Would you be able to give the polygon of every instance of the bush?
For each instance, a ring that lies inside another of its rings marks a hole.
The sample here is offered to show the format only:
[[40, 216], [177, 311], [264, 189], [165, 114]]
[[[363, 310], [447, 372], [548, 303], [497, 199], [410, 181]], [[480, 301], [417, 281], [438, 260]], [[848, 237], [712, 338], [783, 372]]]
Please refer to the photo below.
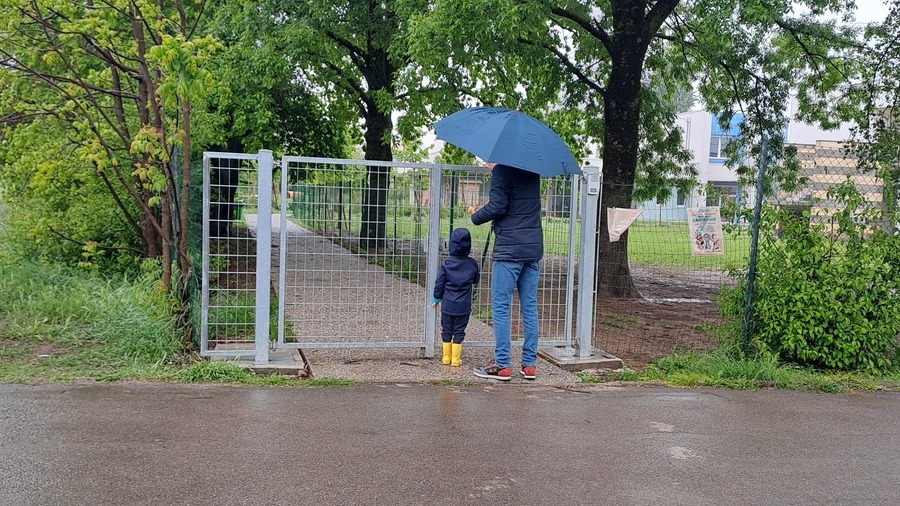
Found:
[[[900, 332], [900, 237], [870, 225], [879, 221], [866, 209], [853, 186], [843, 185], [833, 191], [847, 205], [837, 211], [831, 224], [811, 223], [808, 213], [801, 220], [786, 213], [767, 212], [762, 229], [758, 260], [758, 270], [752, 318], [753, 343], [762, 352], [799, 365], [840, 370], [873, 372], [884, 371], [896, 365]], [[744, 295], [746, 291], [746, 273], [738, 273], [739, 286], [724, 291], [721, 307], [726, 316], [744, 317]]]

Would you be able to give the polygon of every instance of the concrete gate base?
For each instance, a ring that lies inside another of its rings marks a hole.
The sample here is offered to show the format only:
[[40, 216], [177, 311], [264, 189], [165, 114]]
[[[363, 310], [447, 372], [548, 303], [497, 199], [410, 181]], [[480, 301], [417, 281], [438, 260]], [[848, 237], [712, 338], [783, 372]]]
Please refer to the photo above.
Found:
[[624, 362], [620, 359], [599, 349], [592, 347], [590, 355], [586, 357], [580, 357], [577, 350], [573, 347], [540, 347], [538, 352], [539, 356], [554, 365], [562, 369], [569, 371], [581, 371], [589, 369], [598, 369], [617, 370], [624, 368]]

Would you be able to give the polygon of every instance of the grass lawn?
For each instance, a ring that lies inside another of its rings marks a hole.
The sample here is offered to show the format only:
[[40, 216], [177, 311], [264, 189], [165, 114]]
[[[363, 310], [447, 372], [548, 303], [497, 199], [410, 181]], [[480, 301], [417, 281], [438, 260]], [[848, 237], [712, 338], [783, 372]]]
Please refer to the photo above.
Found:
[[[631, 264], [679, 267], [684, 268], [722, 268], [745, 265], [749, 255], [750, 239], [748, 233], [725, 233], [724, 256], [692, 256], [687, 222], [636, 222], [629, 229], [629, 254]], [[417, 214], [415, 210], [406, 213], [389, 209], [386, 226], [387, 239], [424, 240], [428, 231], [428, 218], [426, 208]], [[545, 252], [551, 255], [568, 256], [569, 219], [545, 217], [543, 221]], [[453, 228], [465, 227], [471, 231], [474, 248], [479, 250], [485, 247], [490, 228], [489, 224], [477, 226], [472, 223], [469, 215], [461, 211], [453, 214]], [[322, 229], [327, 223], [329, 231], [337, 231], [337, 220], [329, 215], [328, 219], [291, 219], [301, 225], [313, 229]], [[347, 230], [349, 225], [350, 235], [359, 231], [360, 214], [346, 216], [342, 230]], [[441, 222], [441, 238], [449, 238], [450, 226], [449, 211], [445, 210]], [[576, 237], [580, 237], [580, 222], [575, 229]]]

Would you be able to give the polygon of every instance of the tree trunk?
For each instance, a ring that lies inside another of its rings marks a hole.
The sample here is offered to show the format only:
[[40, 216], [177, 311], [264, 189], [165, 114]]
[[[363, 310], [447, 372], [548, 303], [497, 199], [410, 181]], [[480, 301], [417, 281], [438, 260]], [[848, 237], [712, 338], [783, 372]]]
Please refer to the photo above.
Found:
[[[366, 249], [375, 249], [384, 247], [386, 235], [387, 201], [390, 171], [389, 167], [368, 166], [367, 172], [367, 187], [364, 193], [360, 239], [361, 246]], [[390, 115], [375, 111], [368, 114], [366, 120], [366, 160], [375, 160], [390, 161], [392, 157], [391, 146], [385, 140], [392, 130], [392, 123]]]
[[[365, 116], [366, 129], [365, 136], [365, 160], [393, 161], [390, 139], [393, 127], [390, 111], [382, 111], [374, 98], [376, 93], [384, 92], [393, 96], [394, 90], [393, 81], [396, 68], [390, 61], [386, 50], [374, 51], [371, 58], [372, 64], [364, 73], [371, 92], [366, 99], [367, 108]], [[390, 168], [370, 166], [367, 170], [367, 187], [364, 193], [362, 208], [362, 221], [360, 231], [360, 245], [364, 248], [370, 250], [384, 247], [386, 235], [387, 201], [390, 175]]]
[[643, 11], [638, 2], [634, 9], [620, 9], [616, 25], [616, 36], [611, 51], [612, 67], [604, 99], [605, 115], [605, 129], [603, 147], [603, 172], [604, 178], [599, 221], [600, 232], [597, 265], [597, 279], [598, 293], [624, 298], [639, 298], [640, 294], [633, 281], [628, 260], [628, 232], [623, 233], [617, 242], [609, 242], [607, 211], [608, 207], [631, 208], [639, 144], [641, 76], [649, 37], [645, 36]]
[[156, 228], [153, 224], [156, 218], [148, 215], [142, 209], [140, 213], [141, 221], [141, 238], [143, 245], [144, 252], [148, 258], [160, 258], [162, 255], [162, 239], [158, 233]]

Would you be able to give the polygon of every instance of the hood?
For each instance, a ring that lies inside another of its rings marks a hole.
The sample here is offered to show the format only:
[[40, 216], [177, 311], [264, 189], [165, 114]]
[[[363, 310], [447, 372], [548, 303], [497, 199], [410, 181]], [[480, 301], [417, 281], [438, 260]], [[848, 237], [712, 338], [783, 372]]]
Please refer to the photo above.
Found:
[[469, 256], [471, 249], [471, 236], [469, 230], [465, 228], [455, 228], [450, 237], [449, 250], [450, 256], [459, 256], [464, 257]]

